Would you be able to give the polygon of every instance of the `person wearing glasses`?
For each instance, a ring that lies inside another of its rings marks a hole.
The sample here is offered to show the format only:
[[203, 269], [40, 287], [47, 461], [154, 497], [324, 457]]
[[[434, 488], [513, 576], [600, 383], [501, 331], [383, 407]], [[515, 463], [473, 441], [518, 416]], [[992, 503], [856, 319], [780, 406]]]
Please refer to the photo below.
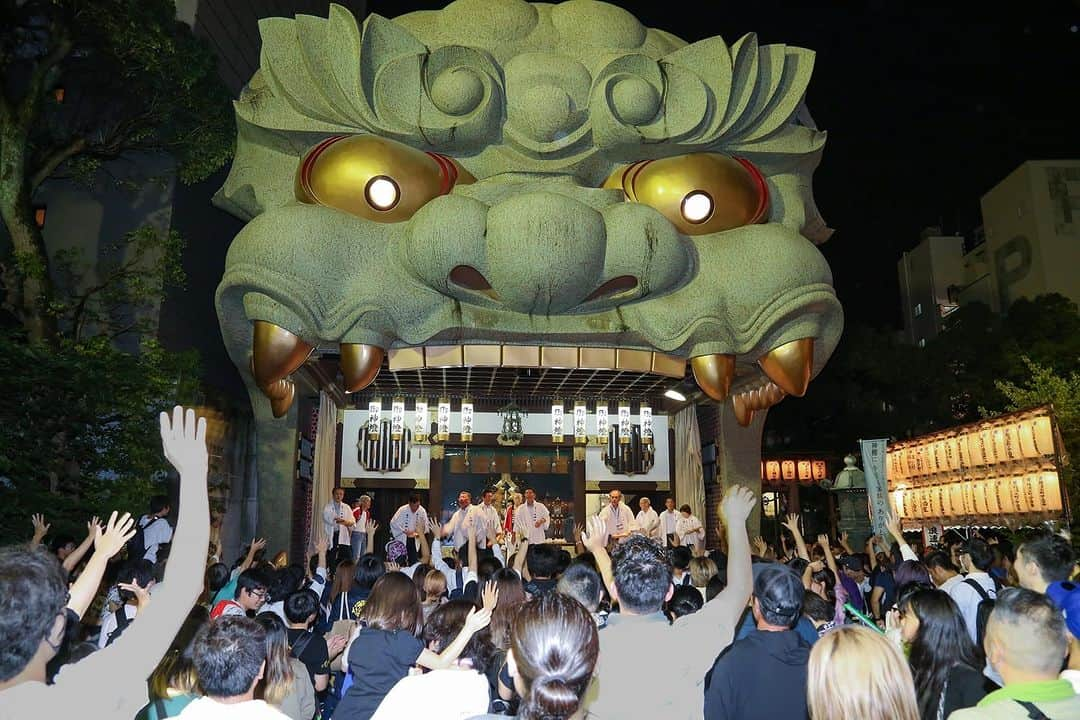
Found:
[[257, 568], [251, 568], [242, 572], [238, 577], [234, 598], [222, 600], [216, 604], [211, 613], [211, 619], [230, 615], [247, 616], [247, 612], [257, 613], [266, 601], [270, 580], [263, 571]]

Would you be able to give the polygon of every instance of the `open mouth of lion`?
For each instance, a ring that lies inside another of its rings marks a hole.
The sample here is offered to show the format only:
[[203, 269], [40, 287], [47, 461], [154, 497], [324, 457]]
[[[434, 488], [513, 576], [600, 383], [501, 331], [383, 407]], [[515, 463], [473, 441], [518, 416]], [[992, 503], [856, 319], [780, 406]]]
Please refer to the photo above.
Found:
[[789, 395], [804, 396], [814, 372], [814, 337], [791, 340], [759, 356], [715, 353], [688, 358], [640, 348], [497, 344], [433, 344], [385, 349], [361, 342], [314, 346], [282, 327], [263, 320], [252, 323], [251, 373], [278, 418], [287, 412], [295, 396], [295, 378], [302, 374], [312, 385], [365, 396], [384, 395], [440, 395], [496, 398], [531, 397], [631, 397], [655, 400], [671, 389], [685, 396], [697, 390], [717, 402], [731, 402], [738, 423], [749, 426], [755, 412], [768, 409]]

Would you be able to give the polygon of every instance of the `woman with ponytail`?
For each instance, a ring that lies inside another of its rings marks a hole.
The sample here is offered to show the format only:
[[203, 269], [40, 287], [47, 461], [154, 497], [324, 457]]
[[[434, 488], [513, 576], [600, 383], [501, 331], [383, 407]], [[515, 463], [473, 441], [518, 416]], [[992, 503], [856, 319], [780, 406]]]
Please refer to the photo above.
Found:
[[[517, 716], [521, 720], [579, 720], [585, 716], [583, 700], [592, 679], [599, 648], [596, 624], [591, 615], [579, 602], [569, 597], [554, 592], [545, 594], [523, 605], [513, 623], [510, 635], [511, 643], [507, 656], [507, 669], [521, 701]], [[499, 718], [504, 716], [490, 715], [483, 718]]]

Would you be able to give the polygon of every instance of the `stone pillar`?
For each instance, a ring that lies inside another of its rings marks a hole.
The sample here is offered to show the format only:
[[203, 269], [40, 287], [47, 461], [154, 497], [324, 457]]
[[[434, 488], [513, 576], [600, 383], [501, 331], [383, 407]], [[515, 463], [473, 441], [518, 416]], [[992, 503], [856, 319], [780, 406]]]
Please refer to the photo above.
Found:
[[[718, 480], [712, 488], [706, 486], [708, 539], [710, 545], [716, 541], [716, 529], [722, 525], [717, 514], [717, 504], [724, 490], [734, 484], [739, 484], [749, 488], [759, 499], [761, 492], [761, 442], [767, 411], [756, 412], [748, 428], [738, 425], [730, 401], [719, 405], [716, 472]], [[760, 534], [760, 501], [747, 520], [747, 527], [751, 537]]]
[[257, 521], [257, 535], [267, 540], [267, 555], [271, 557], [280, 550], [286, 550], [290, 547], [292, 524], [292, 514], [288, 508], [292, 504], [296, 467], [298, 402], [294, 402], [287, 414], [281, 418], [273, 418], [269, 401], [248, 379], [248, 387], [255, 420]]

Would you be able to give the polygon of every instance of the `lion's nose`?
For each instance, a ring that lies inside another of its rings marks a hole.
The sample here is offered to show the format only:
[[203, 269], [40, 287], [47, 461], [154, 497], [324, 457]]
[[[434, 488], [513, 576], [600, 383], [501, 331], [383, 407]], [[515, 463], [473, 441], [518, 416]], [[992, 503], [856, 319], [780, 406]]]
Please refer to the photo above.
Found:
[[606, 231], [602, 215], [584, 204], [566, 196], [541, 191], [514, 195], [491, 207], [487, 218], [486, 251], [487, 279], [503, 305], [520, 312], [545, 315], [561, 313], [583, 302], [601, 284], [605, 257]]

